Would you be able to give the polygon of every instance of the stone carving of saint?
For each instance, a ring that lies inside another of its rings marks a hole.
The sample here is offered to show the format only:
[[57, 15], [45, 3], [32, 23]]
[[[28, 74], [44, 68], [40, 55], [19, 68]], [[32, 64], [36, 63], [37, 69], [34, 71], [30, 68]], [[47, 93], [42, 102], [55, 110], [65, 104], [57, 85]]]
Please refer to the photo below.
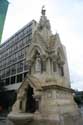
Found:
[[41, 72], [41, 60], [39, 56], [37, 56], [35, 62], [35, 71], [37, 72]]

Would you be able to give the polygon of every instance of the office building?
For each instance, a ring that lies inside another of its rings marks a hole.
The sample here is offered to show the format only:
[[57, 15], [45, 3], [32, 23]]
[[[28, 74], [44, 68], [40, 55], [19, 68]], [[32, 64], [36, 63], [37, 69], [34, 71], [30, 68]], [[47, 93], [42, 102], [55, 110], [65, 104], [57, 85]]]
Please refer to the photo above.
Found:
[[[26, 75], [29, 71], [27, 62], [26, 61], [26, 52], [28, 48], [32, 41], [32, 36], [35, 28], [37, 24], [36, 21], [33, 20], [17, 32], [2, 44], [0, 46], [0, 77], [3, 82], [4, 85], [6, 89], [4, 93], [3, 99], [3, 101], [5, 96], [10, 99], [11, 97], [8, 97], [11, 95], [13, 99], [13, 95], [15, 95], [16, 91], [19, 87], [24, 79]], [[2, 106], [4, 102], [5, 105], [5, 103], [6, 102], [2, 101]], [[8, 107], [7, 105], [6, 109]], [[9, 99], [8, 102], [9, 104]], [[2, 94], [1, 95], [2, 97]]]

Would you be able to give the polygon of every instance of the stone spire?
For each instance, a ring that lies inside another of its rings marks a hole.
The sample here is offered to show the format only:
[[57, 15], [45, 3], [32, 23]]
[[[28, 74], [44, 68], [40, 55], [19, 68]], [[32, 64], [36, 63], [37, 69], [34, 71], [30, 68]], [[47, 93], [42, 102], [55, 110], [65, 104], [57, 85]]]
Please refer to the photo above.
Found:
[[41, 13], [40, 21], [39, 22], [38, 26], [38, 30], [43, 37], [44, 40], [47, 41], [48, 41], [49, 36], [51, 36], [51, 29], [50, 22], [47, 18], [46, 13], [45, 6], [42, 6]]

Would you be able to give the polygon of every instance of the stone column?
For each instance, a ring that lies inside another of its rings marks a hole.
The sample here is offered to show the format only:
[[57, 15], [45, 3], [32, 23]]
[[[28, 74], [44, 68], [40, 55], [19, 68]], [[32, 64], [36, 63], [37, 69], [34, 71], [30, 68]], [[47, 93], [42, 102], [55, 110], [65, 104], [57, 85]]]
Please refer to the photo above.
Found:
[[51, 75], [51, 61], [49, 57], [47, 60], [47, 71], [48, 75]]
[[39, 105], [41, 97], [41, 92], [39, 91], [35, 91], [33, 97], [34, 95], [34, 97], [36, 101], [36, 111], [34, 112], [39, 113]]

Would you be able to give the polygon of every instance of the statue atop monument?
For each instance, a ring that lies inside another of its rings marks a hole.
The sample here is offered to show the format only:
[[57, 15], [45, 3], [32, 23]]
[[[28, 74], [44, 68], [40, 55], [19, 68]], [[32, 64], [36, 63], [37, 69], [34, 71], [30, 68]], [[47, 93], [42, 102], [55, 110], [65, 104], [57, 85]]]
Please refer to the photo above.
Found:
[[[45, 6], [42, 6], [41, 14], [42, 14], [40, 18], [40, 21], [39, 22], [37, 31], [41, 32], [39, 33], [42, 34], [43, 38], [45, 38], [45, 41], [48, 41], [48, 37], [52, 34], [51, 31], [50, 21], [47, 19], [46, 13]], [[44, 37], [47, 36], [46, 38]]]
[[45, 11], [46, 13], [45, 6], [43, 4], [42, 8], [41, 13], [44, 17], [45, 15]]

